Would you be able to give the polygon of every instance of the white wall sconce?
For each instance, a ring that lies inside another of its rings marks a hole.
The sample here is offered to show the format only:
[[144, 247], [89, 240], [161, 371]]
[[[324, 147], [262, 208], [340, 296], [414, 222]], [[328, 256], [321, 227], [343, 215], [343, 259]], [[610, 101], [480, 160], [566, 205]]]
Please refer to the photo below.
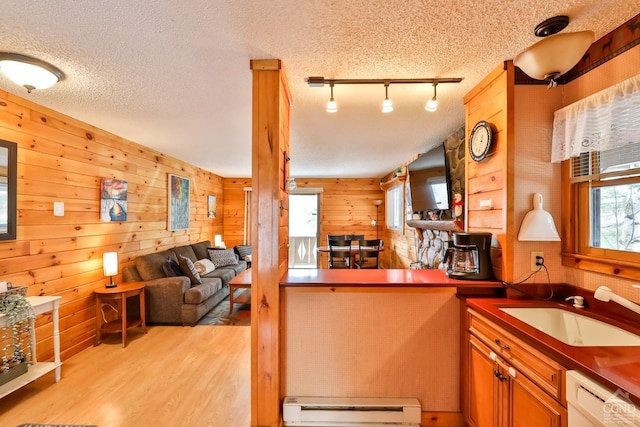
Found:
[[56, 67], [48, 63], [38, 59], [23, 55], [14, 53], [0, 52], [0, 71], [11, 80], [17, 84], [26, 88], [29, 94], [36, 89], [46, 89], [51, 87], [65, 78], [64, 73]]
[[539, 193], [533, 193], [533, 210], [527, 212], [522, 222], [518, 236], [518, 241], [561, 241], [553, 219], [551, 215], [542, 208], [542, 195]]

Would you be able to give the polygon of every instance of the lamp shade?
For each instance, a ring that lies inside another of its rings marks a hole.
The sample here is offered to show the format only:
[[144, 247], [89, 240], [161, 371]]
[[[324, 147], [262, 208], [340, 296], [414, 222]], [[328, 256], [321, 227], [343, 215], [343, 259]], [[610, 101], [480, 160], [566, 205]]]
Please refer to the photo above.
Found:
[[518, 237], [518, 241], [561, 241], [553, 219], [551, 215], [542, 208], [542, 195], [536, 192], [533, 196], [533, 209], [526, 214], [521, 225]]
[[595, 37], [593, 31], [582, 31], [578, 32], [556, 34], [546, 37], [520, 53], [514, 58], [513, 63], [525, 73], [531, 77], [538, 80], [549, 80], [554, 79], [564, 74], [576, 65], [593, 42]]
[[0, 71], [17, 84], [24, 87], [30, 92], [35, 89], [46, 89], [51, 87], [64, 78], [64, 74], [57, 68], [52, 65], [40, 60], [26, 56], [12, 53], [0, 53]]
[[118, 273], [118, 256], [117, 252], [105, 252], [103, 255], [103, 266], [104, 276], [116, 276]]

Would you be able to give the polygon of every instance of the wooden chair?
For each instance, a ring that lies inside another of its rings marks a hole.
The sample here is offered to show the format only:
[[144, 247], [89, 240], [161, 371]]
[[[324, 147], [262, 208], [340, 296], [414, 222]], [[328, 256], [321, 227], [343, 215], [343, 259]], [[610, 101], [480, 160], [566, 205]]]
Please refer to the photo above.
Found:
[[378, 267], [379, 254], [380, 244], [380, 240], [376, 239], [368, 240], [363, 239], [359, 241], [359, 259], [354, 263], [356, 268], [365, 269], [377, 269]]
[[328, 234], [327, 237], [327, 245], [329, 245], [331, 240], [343, 240], [347, 239], [346, 235], [342, 234], [343, 235], [336, 235]]
[[[352, 242], [358, 242], [361, 240], [365, 239], [364, 235], [362, 234], [358, 234], [360, 235], [346, 235], [346, 239], [350, 239]], [[357, 253], [352, 256], [352, 259], [354, 263], [358, 261], [359, 259], [359, 253]]]
[[328, 264], [330, 269], [347, 269], [351, 268], [351, 240], [343, 239], [344, 240], [333, 239], [329, 239], [329, 255]]

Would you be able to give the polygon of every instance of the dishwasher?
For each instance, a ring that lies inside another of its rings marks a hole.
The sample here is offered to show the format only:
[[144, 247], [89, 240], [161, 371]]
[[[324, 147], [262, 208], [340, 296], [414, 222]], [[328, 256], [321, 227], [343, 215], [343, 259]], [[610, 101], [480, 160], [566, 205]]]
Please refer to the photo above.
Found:
[[625, 395], [621, 391], [614, 392], [597, 383], [578, 371], [570, 370], [566, 372], [566, 395], [568, 419], [567, 427], [584, 427], [619, 426], [640, 427], [640, 408], [630, 403]]

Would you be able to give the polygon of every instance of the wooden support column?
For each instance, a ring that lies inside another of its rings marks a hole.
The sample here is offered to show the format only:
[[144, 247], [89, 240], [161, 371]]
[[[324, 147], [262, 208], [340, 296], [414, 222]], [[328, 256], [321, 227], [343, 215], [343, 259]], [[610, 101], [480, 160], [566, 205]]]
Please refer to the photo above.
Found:
[[288, 174], [290, 97], [280, 60], [251, 60], [250, 66], [253, 72], [252, 149], [252, 205], [253, 219], [251, 223], [253, 240], [251, 321], [252, 325], [252, 365], [251, 369], [252, 405], [251, 427], [278, 427], [281, 423], [280, 372], [280, 348], [279, 344], [280, 314], [279, 279], [287, 268], [288, 210], [288, 195], [283, 188]]

